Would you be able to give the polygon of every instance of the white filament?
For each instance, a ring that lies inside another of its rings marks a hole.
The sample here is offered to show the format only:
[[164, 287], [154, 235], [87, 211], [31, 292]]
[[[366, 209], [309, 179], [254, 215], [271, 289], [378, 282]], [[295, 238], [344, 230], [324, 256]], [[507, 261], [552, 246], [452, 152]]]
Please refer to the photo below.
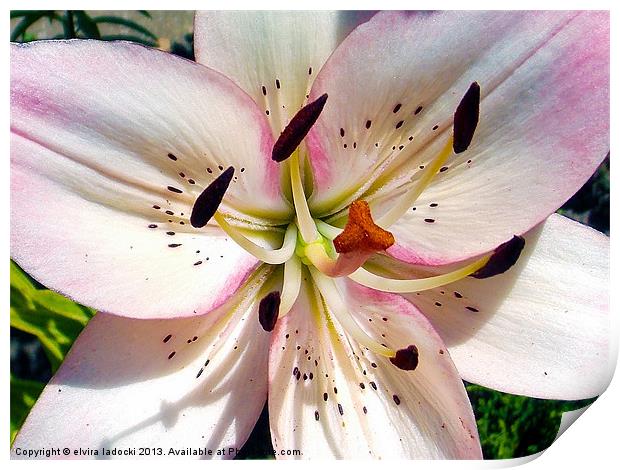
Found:
[[284, 263], [283, 285], [279, 310], [279, 318], [283, 317], [290, 311], [298, 296], [301, 285], [301, 260], [296, 256], [292, 256]]
[[372, 351], [383, 356], [390, 357], [395, 357], [395, 351], [380, 344], [368, 336], [362, 329], [351, 315], [346, 304], [345, 304], [337, 287], [332, 279], [322, 274], [315, 268], [311, 266], [309, 269], [314, 281], [330, 310], [334, 315], [345, 330], [360, 344]]
[[289, 160], [289, 164], [293, 199], [297, 219], [297, 223], [304, 242], [311, 243], [315, 241], [320, 237], [316, 227], [308, 206], [301, 179], [299, 164], [299, 152], [295, 151]]
[[267, 249], [256, 244], [244, 236], [239, 231], [229, 224], [221, 214], [216, 212], [214, 218], [222, 229], [241, 247], [253, 256], [268, 264], [280, 264], [284, 263], [293, 256], [297, 240], [297, 229], [294, 223], [289, 225], [285, 234], [283, 243], [281, 248], [273, 250]]
[[343, 229], [333, 226], [319, 219], [314, 219], [317, 228], [320, 234], [326, 238], [332, 240], [342, 233]]
[[374, 274], [362, 268], [360, 268], [348, 277], [360, 284], [374, 289], [392, 293], [408, 293], [422, 291], [439, 287], [462, 279], [479, 270], [488, 262], [490, 255], [487, 255], [463, 267], [449, 273], [418, 279], [408, 279], [404, 280], [396, 279], [389, 279]]

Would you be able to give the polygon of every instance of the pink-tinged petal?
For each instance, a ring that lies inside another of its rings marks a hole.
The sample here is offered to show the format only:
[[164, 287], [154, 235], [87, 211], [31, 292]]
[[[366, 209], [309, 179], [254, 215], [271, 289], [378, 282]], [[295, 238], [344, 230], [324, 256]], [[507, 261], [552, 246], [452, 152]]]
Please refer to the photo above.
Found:
[[330, 100], [308, 138], [315, 186], [310, 206], [318, 213], [333, 213], [355, 198], [369, 199], [376, 219], [394, 204], [394, 200], [445, 145], [451, 131], [453, 113], [470, 83], [477, 81], [481, 88], [480, 121], [470, 149], [450, 159], [411, 209], [391, 228], [397, 240], [389, 253], [405, 261], [429, 264], [450, 263], [490, 250], [514, 235], [528, 230], [554, 211], [586, 181], [609, 150], [609, 15], [604, 12], [450, 12], [413, 14], [390, 12], [376, 15], [371, 21], [358, 27], [338, 48], [317, 78], [311, 97], [327, 92]]
[[[61, 367], [46, 387], [32, 410], [13, 444], [13, 457], [19, 457], [15, 449], [70, 448], [71, 454], [59, 458], [90, 458], [73, 452], [82, 449], [99, 449], [101, 459], [101, 449], [163, 448], [162, 456], [150, 454], [146, 458], [170, 458], [169, 449], [202, 449], [241, 448], [248, 437], [260, 413], [267, 395], [267, 377], [269, 334], [263, 331], [258, 322], [256, 295], [264, 281], [264, 276], [259, 276], [247, 285], [225, 305], [209, 314], [185, 319], [159, 320], [130, 319], [104, 313], [97, 313], [76, 341]], [[225, 455], [189, 456], [195, 458], [233, 458], [235, 452]]]
[[[76, 165], [68, 165], [69, 160], [27, 139], [13, 134], [11, 140], [12, 160], [11, 177], [11, 255], [20, 266], [44, 285], [89, 306], [126, 316], [142, 318], [164, 318], [205, 313], [226, 301], [257, 266], [258, 261], [240, 248], [217, 227], [206, 227], [199, 232], [169, 221], [169, 216], [163, 212], [171, 206], [163, 205], [160, 210], [151, 209], [151, 214], [128, 213], [121, 208], [124, 201], [140, 200], [140, 192], [117, 183], [102, 181], [100, 174], [81, 168], [73, 176], [70, 170]], [[70, 189], [72, 181], [87, 186], [105, 183], [112, 198], [118, 199], [119, 208], [94, 203], [86, 196]], [[52, 172], [57, 161], [62, 170], [59, 182], [36, 170], [45, 164]], [[149, 202], [163, 204], [158, 198]]]
[[[109, 204], [115, 195], [108, 185], [113, 182], [140, 189], [162, 207], [170, 200], [190, 207], [202, 190], [229, 165], [235, 168], [235, 178], [226, 194], [224, 212], [234, 212], [242, 218], [262, 217], [281, 221], [291, 212], [279, 191], [278, 167], [270, 158], [273, 141], [267, 122], [252, 100], [229, 79], [205, 67], [164, 52], [125, 42], [90, 41], [43, 41], [11, 46], [11, 132], [59, 154], [52, 163], [26, 160], [27, 156], [13, 155], [15, 159], [51, 179], [69, 181], [65, 184], [99, 202]], [[103, 180], [84, 189], [80, 171], [98, 173]], [[72, 175], [64, 175], [56, 165], [73, 168]]]
[[285, 11], [209, 11], [196, 13], [194, 24], [194, 40], [196, 60], [225, 74], [252, 96], [269, 118], [275, 136], [279, 135], [289, 120], [302, 106], [317, 74], [331, 53], [353, 28], [371, 17], [371, 12]]
[[503, 274], [486, 279], [467, 278], [434, 290], [404, 295], [426, 315], [447, 344], [457, 368], [465, 380], [510, 393], [552, 399], [583, 399], [601, 394], [610, 380], [613, 368], [609, 352], [610, 330], [609, 305], [609, 238], [596, 231], [558, 215], [552, 215], [544, 224], [528, 232], [524, 249], [516, 265]]
[[[274, 450], [299, 449], [304, 459], [331, 456], [338, 458], [482, 458], [474, 417], [463, 385], [443, 343], [423, 316], [408, 302], [398, 296], [376, 292], [345, 282], [347, 303], [373, 337], [394, 347], [414, 344], [418, 347], [420, 362], [415, 371], [402, 371], [385, 359], [367, 351], [344, 333], [339, 325], [313, 299], [312, 287], [306, 283], [292, 311], [277, 323], [269, 361], [269, 407]], [[389, 317], [388, 323], [382, 320], [383, 315]]]
[[[238, 173], [226, 196], [227, 210], [243, 199], [244, 209], [254, 202], [269, 213], [270, 201], [276, 203], [277, 184], [273, 197], [262, 189], [272, 173], [267, 150], [260, 145], [273, 140], [253, 102], [229, 81], [206, 68], [164, 53], [132, 44], [73, 41], [14, 46], [12, 58], [11, 211], [11, 254], [22, 267], [43, 284], [91, 307], [121, 315], [151, 318], [182, 316], [203, 313], [224, 303], [258, 263], [215, 227], [192, 229], [189, 218], [194, 200], [219, 171], [213, 158], [218, 157], [225, 166], [237, 159]], [[244, 138], [239, 139], [239, 129], [243, 129]]]

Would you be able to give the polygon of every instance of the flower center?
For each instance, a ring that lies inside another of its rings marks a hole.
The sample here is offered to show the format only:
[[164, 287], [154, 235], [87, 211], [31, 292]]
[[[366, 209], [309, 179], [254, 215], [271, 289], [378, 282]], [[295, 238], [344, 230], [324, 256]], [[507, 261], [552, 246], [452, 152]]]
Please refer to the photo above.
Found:
[[275, 143], [272, 154], [273, 161], [287, 165], [295, 215], [287, 227], [280, 249], [268, 249], [256, 244], [227, 222], [225, 218], [217, 209], [234, 173], [232, 166], [209, 185], [197, 199], [192, 211], [191, 223], [195, 227], [203, 227], [212, 216], [219, 225], [232, 239], [249, 253], [268, 264], [282, 264], [284, 268], [282, 291], [269, 293], [260, 303], [259, 320], [265, 331], [273, 331], [276, 321], [290, 311], [299, 295], [303, 270], [307, 270], [329, 309], [350, 336], [373, 352], [390, 358], [393, 364], [404, 370], [414, 370], [418, 362], [418, 349], [413, 345], [407, 345], [402, 349], [394, 350], [372, 339], [360, 326], [351, 314], [334, 278], [346, 276], [358, 283], [371, 288], [387, 292], [408, 293], [436, 288], [470, 276], [483, 278], [504, 272], [516, 262], [524, 244], [523, 238], [517, 236], [499, 247], [495, 251], [449, 273], [418, 279], [392, 279], [379, 276], [362, 267], [370, 256], [386, 250], [395, 243], [393, 235], [386, 229], [399, 219], [414, 203], [451, 155], [465, 151], [471, 143], [479, 117], [480, 89], [477, 83], [473, 83], [461, 101], [454, 115], [453, 133], [442, 150], [425, 168], [420, 177], [375, 224], [368, 203], [362, 200], [355, 201], [349, 206], [347, 223], [343, 230], [313, 216], [309, 208], [302, 179], [299, 146], [320, 115], [327, 101], [327, 93], [302, 108], [290, 121]]

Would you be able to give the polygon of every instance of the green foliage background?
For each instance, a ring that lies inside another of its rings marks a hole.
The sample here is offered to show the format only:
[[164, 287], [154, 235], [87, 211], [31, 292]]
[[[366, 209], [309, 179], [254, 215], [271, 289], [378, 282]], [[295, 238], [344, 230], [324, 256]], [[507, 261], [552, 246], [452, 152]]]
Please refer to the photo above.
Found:
[[[10, 412], [11, 442], [46, 383], [59, 366], [75, 339], [95, 312], [45, 288], [32, 279], [11, 260], [10, 275], [11, 279], [10, 296], [11, 351]], [[548, 447], [556, 436], [562, 412], [589, 405], [593, 400], [575, 401], [542, 400], [502, 393], [472, 384], [465, 384], [475, 412], [484, 456], [488, 459], [503, 459], [523, 456], [538, 452]], [[82, 38], [94, 38], [106, 40], [123, 39], [154, 46], [158, 38], [144, 25], [112, 14], [92, 17], [83, 11], [11, 11], [11, 19], [18, 19], [11, 32], [11, 41], [24, 42], [39, 39]], [[605, 233], [609, 234], [609, 155], [595, 175], [559, 212], [589, 225]], [[267, 411], [265, 408], [250, 438], [237, 458], [273, 458]], [[39, 21], [59, 22], [62, 26], [63, 34], [50, 38], [40, 38], [30, 30]], [[192, 32], [187, 32], [182, 41], [171, 43], [171, 52], [193, 60]], [[122, 33], [102, 35], [98, 27], [103, 24], [122, 26], [133, 34]], [[147, 24], [151, 16], [147, 11], [140, 11]]]

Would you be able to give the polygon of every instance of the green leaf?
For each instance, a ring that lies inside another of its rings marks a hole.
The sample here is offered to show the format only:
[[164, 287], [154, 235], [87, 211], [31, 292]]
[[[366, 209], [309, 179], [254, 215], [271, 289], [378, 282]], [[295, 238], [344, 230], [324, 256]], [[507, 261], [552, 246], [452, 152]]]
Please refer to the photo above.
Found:
[[37, 11], [29, 10], [11, 10], [10, 13], [10, 18], [12, 19], [30, 15], [36, 12]]
[[138, 10], [138, 13], [150, 19], [152, 19], [152, 17], [148, 11], [144, 10]]
[[148, 29], [133, 21], [123, 18], [111, 16], [100, 16], [93, 18], [93, 21], [98, 24], [104, 23], [109, 24], [114, 24], [124, 26], [134, 30], [145, 35], [146, 36], [156, 40], [157, 36], [150, 32]]
[[73, 13], [75, 16], [77, 23], [78, 30], [84, 34], [85, 38], [94, 39], [100, 39], [101, 37], [97, 24], [83, 11], [74, 11]]
[[545, 400], [503, 393], [477, 385], [468, 384], [466, 387], [476, 418], [483, 454], [486, 459], [505, 459], [526, 456], [546, 449], [551, 445], [557, 434], [562, 413], [566, 411], [581, 408], [594, 400], [569, 401]]
[[25, 32], [22, 36], [22, 39], [24, 43], [25, 43], [37, 40], [38, 38], [36, 35], [29, 32]]
[[77, 337], [94, 313], [92, 309], [85, 308], [54, 292], [44, 289], [36, 289], [24, 273], [12, 261], [11, 266], [11, 291], [10, 326], [34, 335], [40, 340], [51, 365], [52, 371], [56, 371], [73, 343]]
[[38, 15], [47, 16], [51, 18], [57, 18], [58, 16], [54, 10], [12, 10], [10, 13], [10, 19], [17, 18], [27, 16]]
[[54, 11], [50, 11], [48, 15], [47, 14], [49, 21], [50, 26], [53, 22], [55, 20], [61, 23], [63, 23], [63, 18], [58, 14]]
[[85, 325], [92, 317], [95, 313], [94, 309], [89, 309], [78, 304], [61, 295], [49, 290], [39, 290], [35, 299], [35, 303], [42, 308], [48, 311], [53, 312], [57, 315], [78, 321], [81, 325]]
[[31, 14], [23, 17], [23, 18], [17, 25], [12, 32], [10, 38], [11, 41], [17, 41], [18, 38], [24, 34], [29, 27], [41, 18], [45, 17], [47, 12], [45, 11], [36, 11]]
[[66, 39], [71, 39], [76, 37], [75, 31], [75, 27], [73, 19], [73, 12], [70, 10], [66, 10], [64, 16], [62, 20], [64, 37]]
[[11, 375], [10, 380], [10, 438], [12, 443], [16, 434], [21, 427], [29, 412], [46, 384], [34, 381], [18, 379]]
[[29, 277], [16, 263], [11, 260], [10, 263], [10, 272], [11, 288], [15, 287], [16, 288], [26, 293], [36, 290]]

